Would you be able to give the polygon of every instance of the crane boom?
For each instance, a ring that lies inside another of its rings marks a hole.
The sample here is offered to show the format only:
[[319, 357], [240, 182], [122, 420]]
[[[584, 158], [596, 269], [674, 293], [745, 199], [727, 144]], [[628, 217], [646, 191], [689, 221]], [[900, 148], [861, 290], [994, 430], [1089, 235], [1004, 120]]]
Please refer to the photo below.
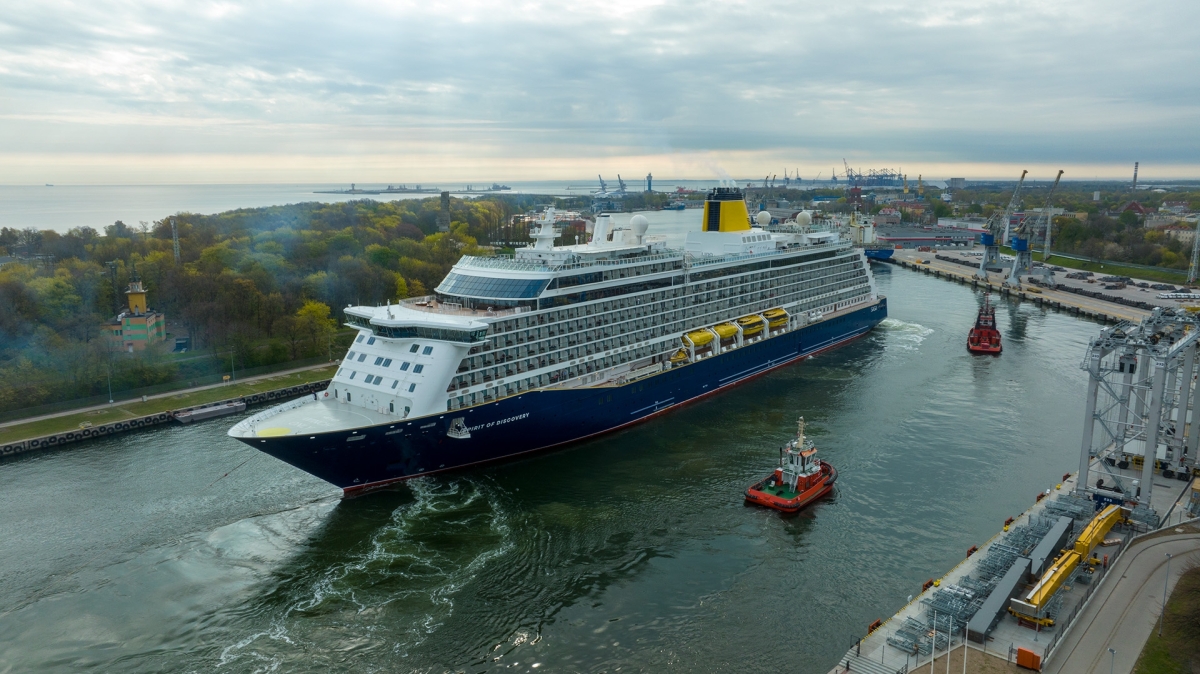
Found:
[[[1035, 220], [1025, 219], [1018, 227], [1013, 236], [1010, 244], [1014, 251], [1014, 261], [1009, 275], [1004, 284], [1011, 287], [1019, 287], [1021, 273], [1028, 274], [1032, 272], [1032, 252], [1035, 247], [1038, 236], [1048, 231], [1052, 221], [1050, 215], [1053, 196], [1060, 182], [1063, 171], [1060, 169], [1049, 191], [1043, 208]], [[1048, 266], [1043, 266], [1044, 280], [1049, 286], [1053, 284], [1052, 273]]]
[[1013, 214], [1019, 202], [1019, 197], [1028, 170], [1023, 170], [1016, 187], [1004, 212], [993, 213], [986, 226], [986, 231], [981, 237], [985, 252], [981, 259], [980, 266], [975, 275], [979, 278], [987, 280], [988, 276], [987, 268], [990, 264], [994, 265], [999, 263], [998, 237], [1000, 236], [1002, 229], [1006, 230]]

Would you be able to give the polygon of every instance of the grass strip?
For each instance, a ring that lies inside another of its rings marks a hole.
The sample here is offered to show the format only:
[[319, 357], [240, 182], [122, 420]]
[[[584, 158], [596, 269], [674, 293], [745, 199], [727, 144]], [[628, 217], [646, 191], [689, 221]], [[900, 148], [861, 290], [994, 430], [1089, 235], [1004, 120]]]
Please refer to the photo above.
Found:
[[1163, 633], [1160, 638], [1157, 628], [1152, 632], [1144, 647], [1134, 668], [1134, 674], [1187, 674], [1200, 668], [1200, 567], [1193, 563], [1191, 568], [1180, 577], [1167, 603], [1163, 624]]
[[332, 365], [327, 367], [287, 374], [265, 377], [244, 383], [240, 382], [216, 386], [200, 390], [184, 391], [168, 396], [141, 401], [125, 401], [103, 409], [64, 415], [0, 428], [0, 443], [4, 443], [39, 437], [78, 429], [80, 424], [86, 422], [98, 425], [239, 397], [272, 390], [281, 389], [330, 378], [337, 367]]

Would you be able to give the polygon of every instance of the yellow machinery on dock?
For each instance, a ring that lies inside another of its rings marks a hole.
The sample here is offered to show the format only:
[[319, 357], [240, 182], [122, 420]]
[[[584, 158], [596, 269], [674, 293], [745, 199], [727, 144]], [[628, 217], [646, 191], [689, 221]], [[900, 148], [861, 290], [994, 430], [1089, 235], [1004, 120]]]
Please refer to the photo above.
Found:
[[1054, 625], [1054, 619], [1043, 615], [1044, 611], [1051, 599], [1066, 582], [1080, 565], [1089, 561], [1088, 557], [1096, 546], [1103, 541], [1108, 532], [1118, 523], [1126, 520], [1128, 513], [1121, 506], [1109, 505], [1093, 518], [1078, 537], [1074, 546], [1063, 551], [1023, 599], [1012, 598], [1008, 611], [1018, 619], [1048, 627]]

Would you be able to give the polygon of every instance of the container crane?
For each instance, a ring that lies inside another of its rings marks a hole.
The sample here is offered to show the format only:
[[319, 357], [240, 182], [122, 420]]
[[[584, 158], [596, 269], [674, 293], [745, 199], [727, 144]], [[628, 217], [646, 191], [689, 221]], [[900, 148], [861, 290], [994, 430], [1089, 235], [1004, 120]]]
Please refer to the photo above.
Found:
[[[1011, 245], [1014, 251], [1014, 261], [1009, 275], [1004, 284], [1010, 287], [1020, 287], [1020, 274], [1032, 274], [1032, 252], [1039, 234], [1048, 236], [1048, 231], [1052, 223], [1051, 210], [1053, 196], [1060, 182], [1063, 171], [1059, 170], [1047, 196], [1045, 204], [1036, 220], [1025, 219], [1013, 234], [1011, 241]], [[1052, 273], [1048, 266], [1044, 265], [1043, 271], [1046, 284], [1052, 284]]]
[[988, 265], [999, 265], [999, 244], [997, 240], [1002, 231], [1006, 229], [1019, 202], [1019, 196], [1028, 170], [1023, 170], [1022, 174], [1007, 206], [1004, 211], [993, 213], [986, 226], [986, 230], [981, 236], [981, 243], [986, 248], [975, 276], [984, 280], [988, 280]]

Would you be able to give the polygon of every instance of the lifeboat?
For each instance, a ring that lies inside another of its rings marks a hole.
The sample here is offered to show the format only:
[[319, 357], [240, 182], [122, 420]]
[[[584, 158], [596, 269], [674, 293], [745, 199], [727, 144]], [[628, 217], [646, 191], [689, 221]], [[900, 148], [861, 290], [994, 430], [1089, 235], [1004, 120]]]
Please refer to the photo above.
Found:
[[713, 327], [712, 329], [719, 335], [721, 339], [730, 339], [736, 336], [738, 330], [737, 326], [731, 323], [724, 323]]
[[677, 363], [685, 361], [688, 359], [688, 352], [684, 349], [680, 349], [669, 358], [671, 363]]
[[1002, 349], [1000, 332], [996, 329], [995, 316], [995, 309], [990, 303], [990, 293], [986, 293], [984, 305], [980, 309], [975, 324], [969, 332], [967, 347], [969, 352], [976, 354], [1000, 354]]
[[701, 347], [710, 343], [715, 338], [712, 332], [708, 330], [697, 330], [686, 334], [686, 338], [694, 347]]
[[781, 449], [779, 467], [769, 476], [745, 490], [745, 503], [763, 506], [787, 513], [795, 513], [814, 501], [830, 493], [837, 479], [837, 471], [832, 465], [815, 457], [817, 450], [804, 434], [804, 420], [802, 416], [798, 422], [797, 436]]
[[744, 336], [750, 336], [759, 333], [763, 328], [764, 323], [762, 318], [757, 315], [752, 315], [737, 319], [737, 323], [741, 326], [742, 330]]
[[763, 315], [767, 320], [770, 329], [776, 329], [786, 325], [790, 315], [784, 310], [780, 308], [776, 308], [764, 312]]

